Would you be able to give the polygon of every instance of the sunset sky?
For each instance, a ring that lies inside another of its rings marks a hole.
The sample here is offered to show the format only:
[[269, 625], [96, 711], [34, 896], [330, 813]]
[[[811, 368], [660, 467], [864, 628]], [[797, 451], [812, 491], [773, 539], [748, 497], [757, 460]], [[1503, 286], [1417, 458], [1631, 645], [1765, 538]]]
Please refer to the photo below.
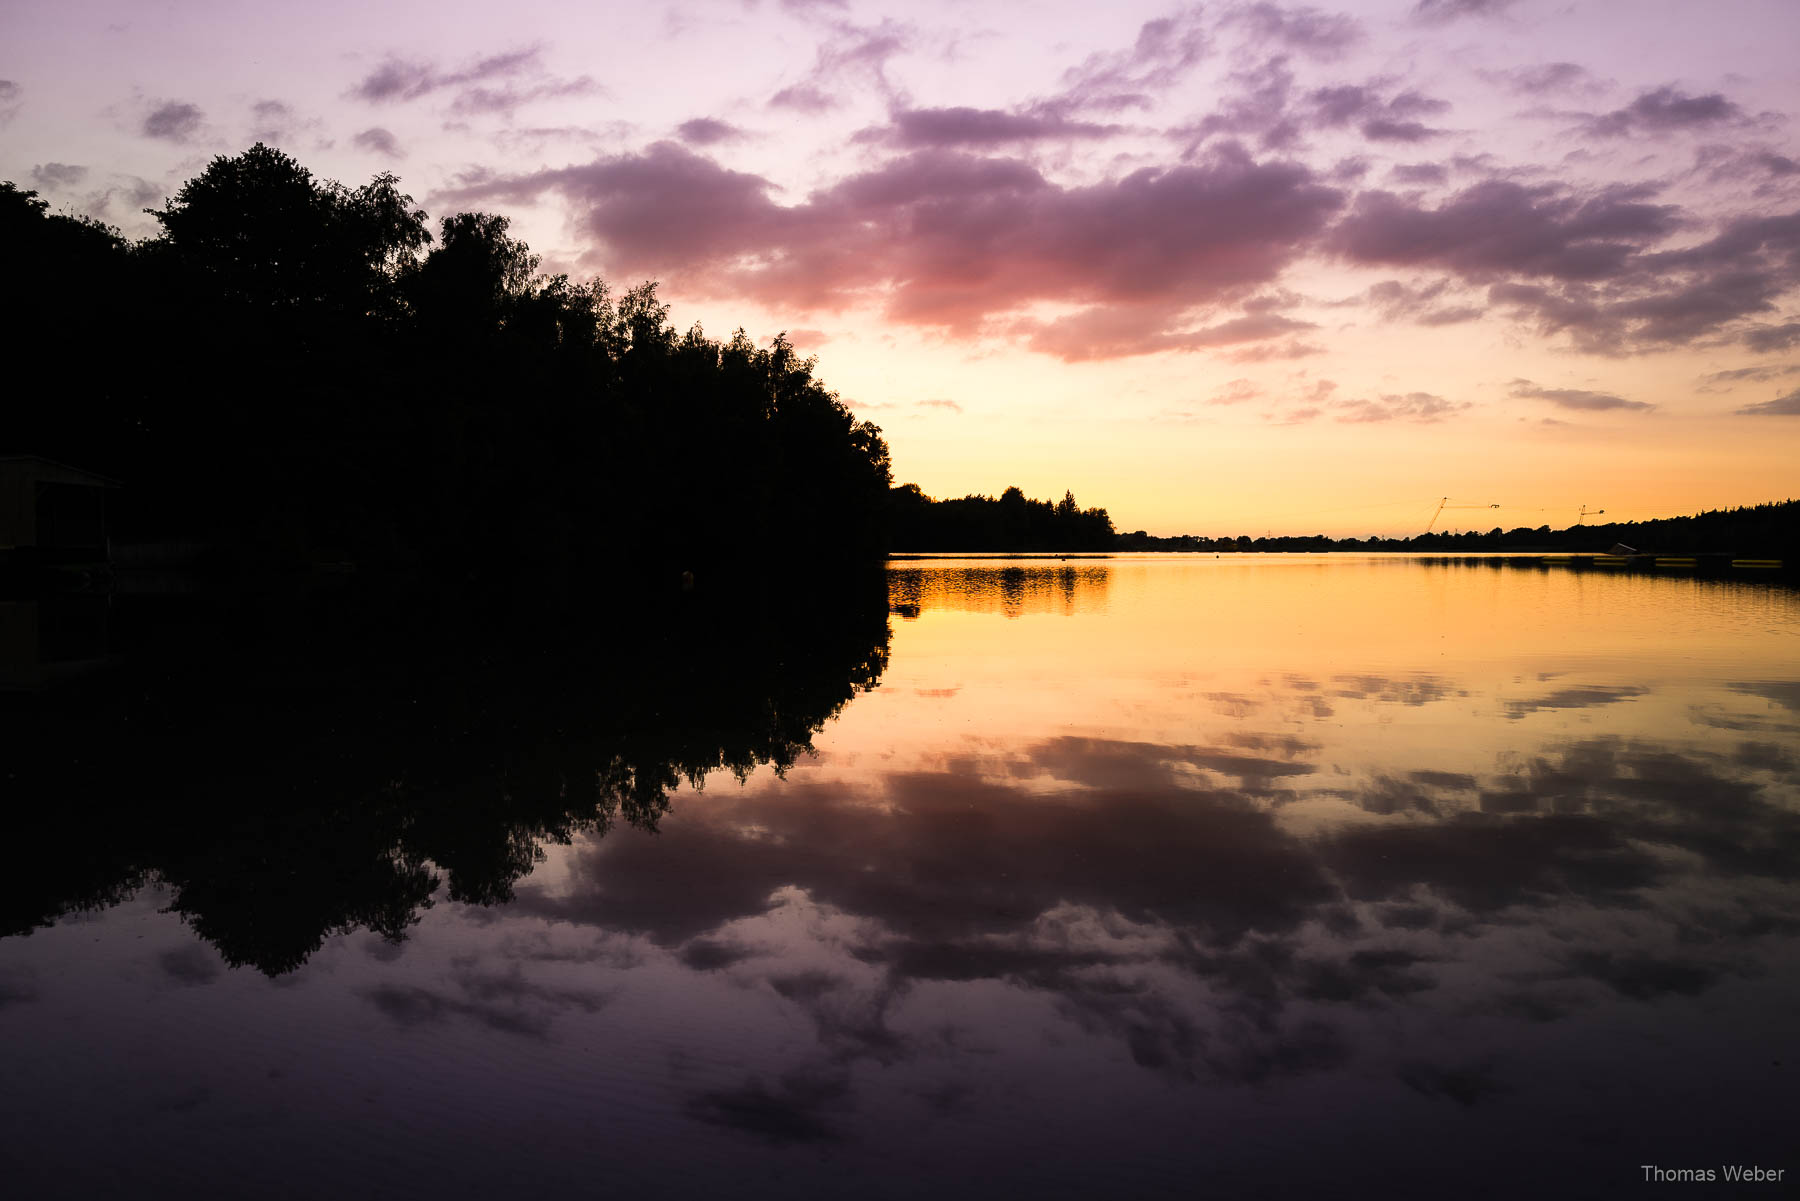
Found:
[[1119, 529], [1211, 534], [1419, 532], [1440, 495], [1452, 498], [1440, 527], [1570, 525], [1582, 504], [1630, 520], [1800, 495], [1800, 3], [1789, 0], [1371, 0], [1318, 8], [1259, 3], [863, 3], [858, 0], [438, 3], [10, 0], [0, 9], [0, 177], [141, 237], [155, 207], [211, 159], [265, 140], [347, 184], [390, 170], [435, 219], [466, 208], [506, 213], [550, 270], [629, 284], [658, 278], [677, 325], [789, 335], [854, 410], [884, 427], [899, 480], [940, 496], [1021, 488], [1109, 508]]

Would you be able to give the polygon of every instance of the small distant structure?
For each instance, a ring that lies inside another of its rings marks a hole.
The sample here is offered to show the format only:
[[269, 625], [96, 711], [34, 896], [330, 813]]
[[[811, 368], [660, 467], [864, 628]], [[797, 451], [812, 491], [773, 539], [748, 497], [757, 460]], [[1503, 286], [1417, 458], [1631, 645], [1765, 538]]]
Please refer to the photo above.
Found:
[[0, 455], [0, 560], [31, 561], [46, 563], [93, 562], [107, 560], [109, 548], [107, 493], [121, 485], [108, 477], [33, 455]]

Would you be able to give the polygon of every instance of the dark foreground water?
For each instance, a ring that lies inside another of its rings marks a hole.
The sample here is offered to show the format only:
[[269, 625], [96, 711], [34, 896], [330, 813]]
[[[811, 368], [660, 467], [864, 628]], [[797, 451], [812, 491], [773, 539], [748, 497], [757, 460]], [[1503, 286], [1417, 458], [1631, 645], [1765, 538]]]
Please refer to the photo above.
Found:
[[[1223, 557], [892, 563], [883, 596], [846, 599], [832, 615], [760, 611], [752, 599], [594, 655], [512, 668], [486, 658], [446, 679], [224, 660], [186, 676], [206, 633], [142, 669], [53, 647], [107, 620], [12, 605], [4, 939], [0, 941], [0, 1186], [9, 1196], [517, 1197], [1778, 1196], [1800, 1178], [1800, 599], [1790, 590], [1737, 583], [1388, 559]], [[1784, 1172], [1781, 1182], [1726, 1183], [1732, 1164]], [[1645, 1177], [1655, 1170], [1713, 1173], [1710, 1185]]]

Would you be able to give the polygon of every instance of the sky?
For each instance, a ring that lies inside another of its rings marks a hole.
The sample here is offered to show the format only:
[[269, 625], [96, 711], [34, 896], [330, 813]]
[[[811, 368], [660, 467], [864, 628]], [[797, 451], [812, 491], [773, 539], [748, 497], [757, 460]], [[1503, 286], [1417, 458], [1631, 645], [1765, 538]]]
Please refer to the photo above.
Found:
[[514, 0], [506, 5], [195, 0], [10, 0], [0, 8], [0, 176], [137, 238], [156, 229], [146, 215], [210, 162], [262, 140], [348, 185], [390, 171], [435, 220], [464, 209], [504, 213], [550, 271], [624, 287], [655, 278], [678, 326], [791, 338], [855, 412], [884, 428], [899, 481], [941, 497], [1022, 489], [1108, 508], [1120, 530], [1221, 535], [1418, 533], [1446, 497], [1438, 529], [1571, 525], [1583, 506], [1626, 521], [1800, 496], [1800, 79], [1800, 5], [1790, 0], [1377, 0], [1333, 5], [1010, 2], [870, 4], [854, 0], [681, 0], [666, 4]]

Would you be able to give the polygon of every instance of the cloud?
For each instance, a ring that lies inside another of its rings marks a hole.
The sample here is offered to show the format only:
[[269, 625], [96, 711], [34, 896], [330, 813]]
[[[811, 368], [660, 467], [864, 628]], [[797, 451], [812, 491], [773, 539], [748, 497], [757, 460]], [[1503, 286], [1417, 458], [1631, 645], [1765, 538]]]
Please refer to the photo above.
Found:
[[1214, 111], [1197, 123], [1172, 130], [1171, 135], [1186, 139], [1202, 140], [1216, 134], [1257, 135], [1264, 148], [1289, 148], [1299, 141], [1300, 127], [1288, 116], [1288, 101], [1295, 80], [1283, 57], [1274, 57], [1252, 68], [1232, 72], [1227, 79], [1236, 92], [1220, 102]]
[[371, 127], [356, 134], [351, 140], [354, 145], [364, 150], [390, 158], [402, 158], [406, 155], [394, 134], [383, 127]]
[[1259, 398], [1265, 394], [1263, 389], [1247, 378], [1238, 378], [1230, 381], [1205, 401], [1210, 405], [1233, 405]]
[[1411, 164], [1397, 164], [1390, 169], [1389, 177], [1397, 183], [1423, 185], [1441, 185], [1448, 181], [1448, 170], [1441, 165], [1434, 163], [1413, 163]]
[[573, 79], [546, 81], [522, 88], [509, 84], [497, 88], [473, 87], [458, 94], [450, 106], [451, 114], [461, 116], [484, 114], [498, 114], [510, 117], [522, 106], [540, 101], [604, 94], [604, 89], [589, 77], [584, 76]]
[[86, 178], [89, 172], [86, 166], [49, 162], [34, 166], [31, 171], [31, 177], [34, 183], [47, 190], [59, 190], [79, 183]]
[[1237, 5], [1228, 11], [1221, 24], [1237, 24], [1246, 28], [1252, 37], [1260, 41], [1271, 42], [1321, 60], [1336, 60], [1365, 37], [1364, 28], [1352, 17], [1308, 7], [1285, 8], [1272, 2]]
[[1583, 131], [1590, 137], [1609, 138], [1684, 130], [1739, 120], [1742, 116], [1741, 108], [1721, 94], [1711, 93], [1701, 96], [1688, 96], [1669, 85], [1640, 95], [1627, 106], [1593, 118], [1584, 124]]
[[1443, 135], [1446, 131], [1429, 127], [1415, 121], [1397, 121], [1386, 119], [1376, 119], [1364, 123], [1361, 127], [1364, 136], [1373, 141], [1393, 141], [1415, 143]]
[[1224, 357], [1232, 363], [1254, 363], [1293, 360], [1326, 353], [1325, 347], [1295, 338], [1280, 342], [1271, 342], [1228, 353]]
[[1423, 424], [1435, 423], [1472, 407], [1468, 402], [1452, 402], [1441, 396], [1423, 392], [1413, 392], [1402, 395], [1384, 394], [1377, 399], [1340, 402], [1336, 419], [1344, 423], [1376, 423], [1394, 421], [1405, 421]]
[[1347, 258], [1364, 265], [1441, 265], [1468, 277], [1532, 275], [1571, 280], [1599, 279], [1616, 273], [1638, 247], [1676, 228], [1675, 207], [1645, 204], [1635, 192], [1606, 191], [1583, 200], [1550, 186], [1529, 187], [1511, 181], [1489, 180], [1475, 184], [1431, 208], [1384, 191], [1365, 191], [1332, 237], [1333, 246]]
[[1586, 68], [1572, 62], [1560, 61], [1515, 68], [1509, 70], [1483, 72], [1484, 77], [1514, 93], [1534, 97], [1557, 92], [1580, 92], [1589, 93], [1600, 90], [1600, 85]]
[[16, 81], [0, 79], [0, 127], [7, 125], [16, 117], [22, 106], [23, 88]]
[[1614, 410], [1649, 411], [1656, 406], [1645, 402], [1632, 401], [1612, 394], [1576, 389], [1552, 389], [1540, 388], [1527, 379], [1512, 380], [1510, 395], [1517, 398], [1546, 400], [1564, 409], [1589, 412]]
[[1065, 71], [1059, 102], [1075, 108], [1109, 112], [1148, 106], [1152, 94], [1161, 93], [1182, 80], [1208, 56], [1211, 46], [1202, 8], [1196, 5], [1142, 24], [1130, 49], [1094, 52], [1078, 66]]
[[1028, 344], [1034, 349], [1071, 362], [1098, 359], [1109, 359], [1166, 351], [1194, 351], [1260, 341], [1317, 326], [1270, 312], [1251, 313], [1208, 326], [1189, 329], [1179, 328], [1180, 316], [1126, 305], [1102, 305], [1046, 323], [1025, 322], [1014, 328], [1021, 332], [1030, 331]]
[[279, 100], [265, 99], [253, 104], [251, 135], [254, 140], [277, 146], [294, 141], [302, 132], [320, 127], [320, 120], [303, 118], [288, 104]]
[[1478, 318], [1485, 311], [1482, 306], [1469, 304], [1443, 304], [1452, 286], [1450, 280], [1440, 279], [1426, 285], [1410, 286], [1398, 280], [1386, 280], [1371, 286], [1363, 298], [1376, 309], [1384, 320], [1409, 320], [1421, 325], [1430, 326], [1457, 324]]
[[904, 103], [899, 91], [888, 77], [887, 61], [913, 49], [916, 35], [908, 25], [886, 18], [877, 26], [861, 26], [845, 21], [834, 22], [831, 35], [816, 48], [814, 62], [803, 79], [772, 94], [767, 105], [815, 116], [845, 104], [844, 91], [859, 86], [869, 86], [892, 106]]
[[1736, 415], [1753, 416], [1800, 416], [1800, 387], [1772, 400], [1743, 407], [1734, 411]]
[[1583, 195], [1565, 186], [1489, 179], [1431, 206], [1420, 198], [1375, 190], [1364, 192], [1326, 241], [1339, 255], [1362, 265], [1445, 269], [1469, 282], [1489, 282], [1489, 300], [1522, 320], [1534, 320], [1542, 337], [1565, 333], [1585, 352], [1616, 354], [1681, 345], [1725, 331], [1758, 349], [1779, 348], [1785, 335], [1765, 327], [1729, 332], [1743, 318], [1774, 311], [1777, 299], [1800, 284], [1800, 213], [1730, 219], [1712, 239], [1673, 250], [1656, 249], [1664, 238], [1695, 223], [1678, 206], [1652, 203], [1653, 187], [1617, 185]]
[[956, 107], [900, 110], [891, 115], [891, 127], [866, 131], [863, 140], [881, 139], [904, 148], [959, 147], [981, 147], [1053, 139], [1099, 139], [1121, 132], [1122, 126], [1079, 121], [1050, 113], [1010, 113], [998, 110]]
[[697, 146], [708, 146], [741, 141], [747, 136], [742, 129], [725, 121], [708, 117], [697, 117], [684, 122], [677, 129], [677, 135], [683, 142]]
[[168, 101], [156, 106], [144, 119], [140, 127], [143, 136], [183, 144], [198, 132], [204, 120], [204, 114], [198, 107], [190, 103]]
[[1306, 97], [1311, 119], [1322, 128], [1340, 128], [1359, 121], [1362, 134], [1371, 141], [1415, 143], [1443, 135], [1446, 131], [1426, 126], [1417, 117], [1443, 113], [1450, 109], [1448, 102], [1409, 89], [1383, 100], [1379, 81], [1362, 85], [1344, 84], [1313, 89]]
[[533, 47], [487, 56], [458, 71], [442, 72], [433, 63], [390, 56], [354, 86], [348, 94], [352, 98], [372, 103], [383, 103], [411, 101], [442, 89], [526, 74], [535, 74], [541, 70], [540, 49]]
[[1800, 373], [1800, 364], [1792, 365], [1750, 367], [1718, 371], [1701, 376], [1696, 391], [1712, 393], [1731, 391], [1737, 384], [1764, 382]]
[[372, 104], [407, 103], [447, 89], [460, 89], [449, 109], [453, 115], [499, 114], [510, 117], [518, 108], [536, 101], [599, 94], [604, 90], [587, 75], [567, 80], [547, 76], [540, 47], [531, 47], [483, 57], [458, 70], [446, 71], [431, 62], [390, 56], [349, 90], [347, 97]]
[[800, 84], [784, 88], [773, 94], [768, 102], [769, 107], [786, 109], [811, 115], [818, 115], [835, 109], [842, 103], [837, 97], [814, 85]]
[[[672, 142], [557, 170], [486, 180], [442, 194], [452, 204], [498, 198], [521, 204], [551, 193], [565, 198], [600, 259], [614, 273], [657, 275], [692, 291], [813, 309], [881, 302], [892, 319], [970, 336], [1005, 318], [1024, 336], [1042, 332], [1043, 324], [1018, 324], [1017, 312], [1037, 302], [1126, 307], [1146, 321], [1143, 337], [1206, 338], [1214, 345], [1256, 333], [1250, 324], [1190, 332], [1189, 310], [1236, 300], [1273, 281], [1323, 229], [1344, 199], [1298, 163], [1256, 161], [1236, 146], [1223, 148], [1200, 162], [1082, 186], [1055, 185], [1022, 160], [931, 150], [908, 154], [845, 178], [794, 205], [776, 205], [769, 180], [725, 168]], [[1062, 327], [1102, 324], [1106, 318], [1089, 312]]]
[[758, 952], [753, 948], [729, 940], [698, 938], [684, 944], [677, 955], [684, 966], [697, 971], [715, 971], [730, 967], [757, 956]]
[[1489, 17], [1501, 15], [1519, 0], [1419, 0], [1411, 12], [1415, 19], [1423, 23], [1445, 23], [1466, 17]]
[[1787, 349], [1800, 344], [1800, 322], [1789, 322], [1781, 325], [1771, 326], [1755, 326], [1743, 332], [1742, 339], [1745, 346], [1755, 352], [1764, 353]]

